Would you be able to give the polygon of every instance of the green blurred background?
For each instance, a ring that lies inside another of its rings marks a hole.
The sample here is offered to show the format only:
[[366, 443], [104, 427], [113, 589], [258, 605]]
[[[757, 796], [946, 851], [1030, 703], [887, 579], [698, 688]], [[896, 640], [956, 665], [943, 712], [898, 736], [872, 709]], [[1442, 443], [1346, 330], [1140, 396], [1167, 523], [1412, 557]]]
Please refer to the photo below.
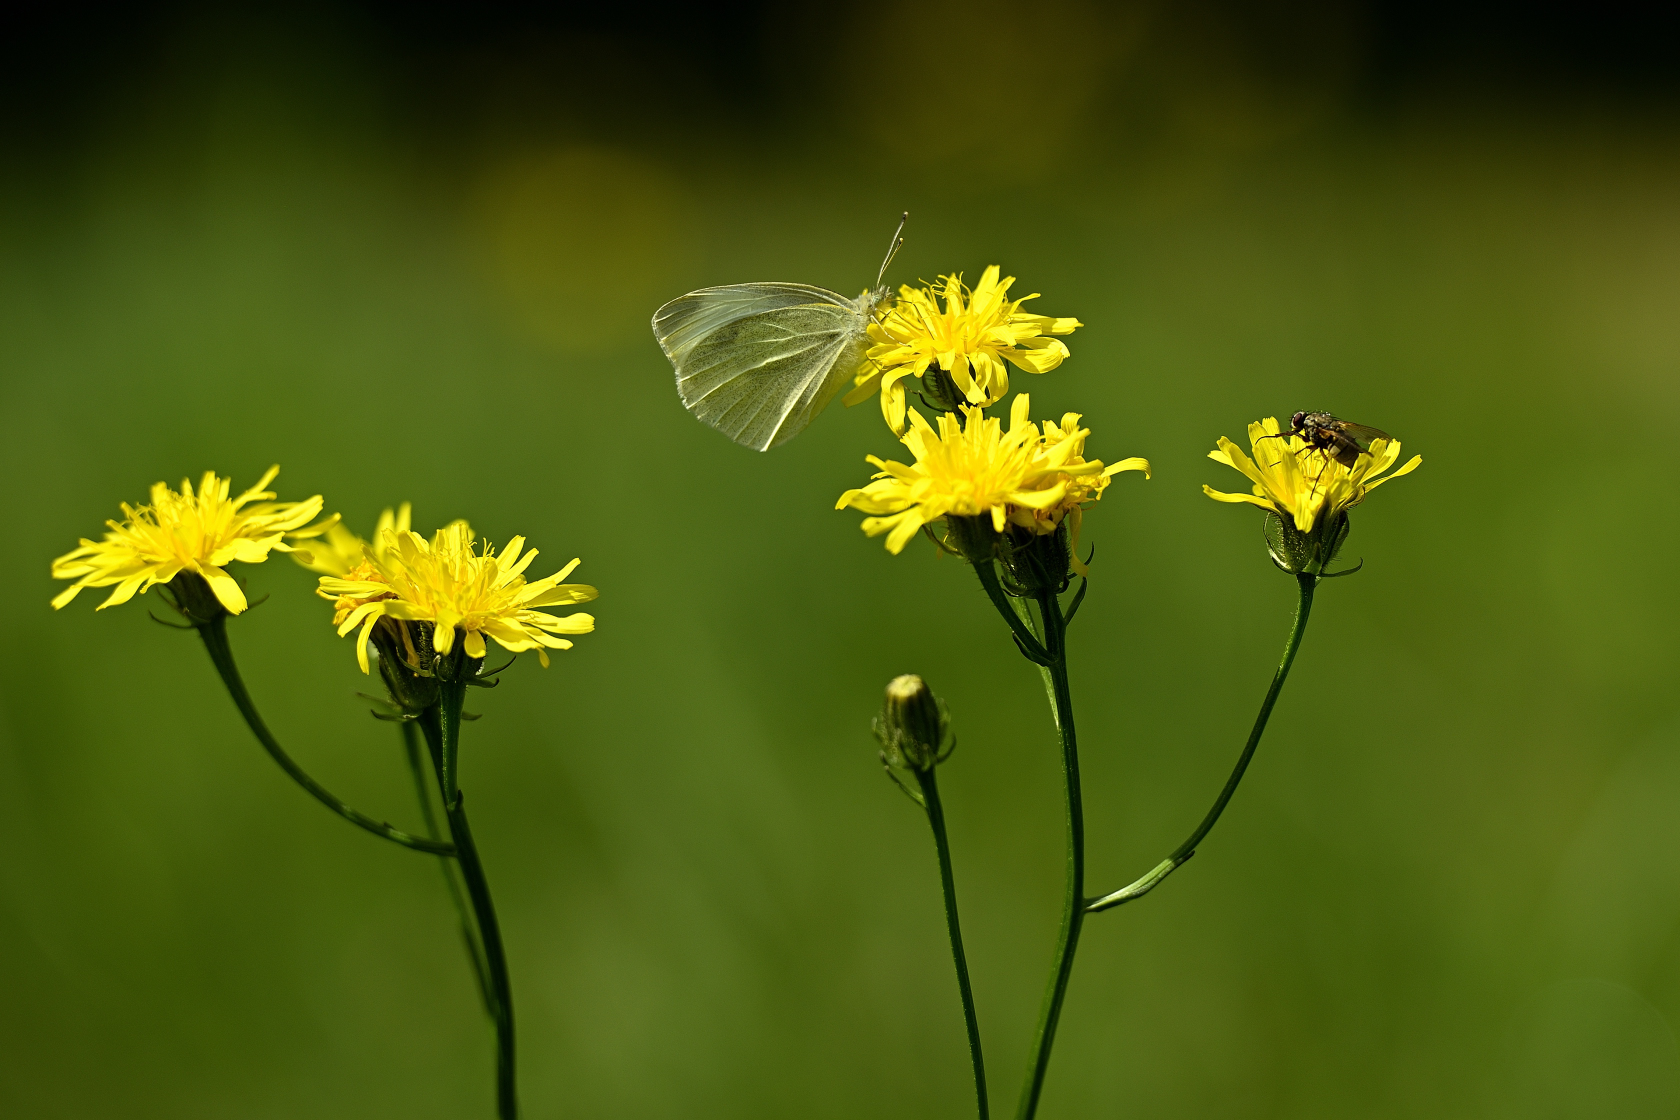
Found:
[[[1673, 1117], [1680, 1113], [1679, 503], [1662, 473], [1680, 416], [1680, 124], [1668, 28], [1629, 9], [950, 3], [604, 11], [577, 6], [56, 7], [15, 23], [7, 51], [0, 213], [0, 459], [10, 484], [0, 603], [0, 1115], [31, 1117], [488, 1117], [492, 1051], [434, 864], [337, 821], [282, 777], [242, 726], [197, 642], [89, 595], [54, 615], [48, 563], [157, 481], [217, 469], [243, 486], [276, 461], [282, 498], [317, 494], [365, 533], [383, 506], [410, 499], [425, 529], [462, 516], [496, 542], [517, 533], [600, 588], [599, 629], [545, 671], [523, 657], [468, 730], [463, 776], [507, 931], [530, 1117], [959, 1117], [972, 1114], [965, 1051], [925, 822], [882, 778], [867, 724], [891, 675], [919, 671], [950, 701], [962, 745], [941, 774], [998, 1109], [1013, 1102], [1059, 911], [1062, 831], [1056, 756], [1042, 691], [964, 568], [918, 544], [895, 559], [831, 504], [893, 446], [874, 406], [832, 412], [774, 454], [747, 453], [686, 416], [646, 324], [658, 303], [704, 284], [776, 278], [860, 290], [902, 208], [913, 215], [895, 281], [1000, 263], [1045, 312], [1084, 320], [1060, 371], [1017, 378], [1042, 417], [1083, 411], [1096, 456], [1147, 455], [1155, 477], [1123, 476], [1085, 524], [1099, 562], [1073, 641], [1095, 890], [1148, 869], [1199, 820], [1240, 746], [1286, 633], [1294, 587], [1265, 560], [1257, 512], [1208, 502], [1198, 488], [1239, 484], [1204, 452], [1255, 417], [1317, 406], [1393, 431], [1426, 464], [1358, 510], [1349, 550], [1365, 572], [1323, 587], [1301, 658], [1248, 780], [1199, 857], [1156, 894], [1088, 925], [1042, 1112], [1043, 1117]], [[280, 557], [243, 572], [270, 601], [231, 627], [252, 691], [289, 749], [339, 794], [379, 816], [415, 822], [395, 731], [368, 718], [350, 642], [334, 638], [310, 576]]]

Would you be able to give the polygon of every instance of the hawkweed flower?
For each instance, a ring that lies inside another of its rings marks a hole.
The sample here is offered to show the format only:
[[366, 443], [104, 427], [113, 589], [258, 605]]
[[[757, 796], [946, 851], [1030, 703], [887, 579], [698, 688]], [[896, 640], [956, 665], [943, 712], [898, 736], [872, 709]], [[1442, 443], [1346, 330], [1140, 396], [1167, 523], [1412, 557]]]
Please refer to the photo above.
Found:
[[272, 466], [254, 486], [233, 498], [230, 481], [207, 471], [196, 489], [184, 479], [178, 492], [159, 482], [152, 487], [150, 504], [136, 507], [123, 503], [124, 520], [108, 522], [109, 530], [101, 542], [82, 540], [80, 547], [53, 562], [53, 576], [76, 581], [52, 601], [60, 609], [86, 587], [116, 586], [99, 609], [121, 603], [161, 583], [160, 596], [187, 621], [185, 625], [163, 622], [171, 628], [196, 630], [233, 702], [263, 747], [291, 779], [328, 808], [368, 831], [406, 847], [444, 855], [454, 854], [454, 845], [433, 838], [415, 837], [349, 806], [303, 770], [281, 746], [257, 710], [237, 668], [227, 631], [227, 621], [249, 608], [242, 588], [225, 568], [233, 562], [262, 563], [272, 551], [288, 552], [306, 564], [328, 562], [287, 542], [330, 534], [336, 541], [344, 535], [336, 517], [305, 527], [323, 509], [320, 495], [298, 502], [278, 502], [266, 488], [280, 469]]
[[978, 285], [969, 290], [958, 273], [941, 277], [941, 288], [902, 286], [892, 307], [868, 328], [872, 344], [867, 354], [870, 362], [858, 373], [856, 386], [844, 399], [849, 406], [860, 402], [879, 389], [883, 416], [896, 435], [904, 436], [906, 415], [904, 378], [922, 378], [931, 367], [943, 370], [967, 403], [985, 408], [1002, 399], [1010, 391], [1006, 362], [1037, 374], [1056, 369], [1070, 352], [1057, 335], [1066, 335], [1082, 325], [1077, 319], [1037, 315], [1022, 311], [1021, 306], [1038, 293], [1011, 300], [1007, 295], [1016, 278], [1000, 278], [1000, 268], [995, 265], [986, 268]]
[[379, 717], [400, 723], [424, 812], [431, 813], [419, 742], [423, 737], [445, 810], [463, 892], [446, 869], [470, 957], [496, 1031], [498, 1116], [516, 1116], [515, 1040], [509, 972], [485, 872], [472, 837], [459, 780], [459, 744], [462, 721], [476, 718], [461, 706], [468, 686], [493, 687], [495, 671], [483, 672], [488, 638], [514, 653], [535, 649], [543, 666], [549, 666], [548, 649], [570, 649], [573, 643], [560, 635], [592, 632], [594, 617], [582, 612], [557, 617], [538, 608], [587, 602], [598, 597], [595, 587], [561, 582], [580, 564], [576, 558], [548, 578], [528, 582], [524, 574], [539, 554], [516, 536], [499, 552], [487, 541], [478, 540], [467, 522], [456, 520], [426, 539], [411, 529], [411, 505], [383, 511], [371, 542], [337, 525], [327, 531], [326, 547], [299, 562], [322, 574], [316, 593], [334, 603], [333, 621], [341, 637], [356, 631], [357, 660], [364, 674], [370, 672], [369, 643], [377, 645], [381, 673], [396, 713]]
[[79, 547], [53, 561], [52, 577], [75, 581], [51, 601], [55, 610], [66, 606], [85, 588], [113, 586], [114, 590], [97, 609], [118, 605], [158, 584], [168, 584], [184, 573], [201, 578], [224, 610], [236, 615], [247, 609], [247, 599], [239, 584], [225, 569], [230, 562], [263, 563], [271, 551], [295, 552], [286, 539], [306, 539], [328, 530], [331, 522], [305, 528], [323, 509], [320, 494], [298, 502], [278, 502], [266, 488], [280, 470], [274, 465], [249, 489], [231, 498], [231, 480], [206, 471], [197, 489], [184, 478], [179, 492], [160, 482], [152, 486], [149, 504], [137, 507], [122, 503], [123, 520], [106, 522], [109, 530], [101, 541], [81, 540]]
[[459, 520], [436, 532], [430, 541], [408, 529], [398, 529], [394, 521], [371, 544], [363, 545], [360, 561], [341, 576], [325, 575], [319, 581], [318, 594], [335, 602], [334, 622], [341, 637], [358, 628], [357, 655], [362, 672], [369, 673], [368, 646], [370, 634], [381, 619], [415, 624], [424, 643], [438, 656], [450, 654], [459, 634], [466, 657], [484, 659], [488, 637], [512, 653], [535, 649], [543, 666], [549, 666], [548, 649], [571, 649], [573, 642], [556, 635], [589, 633], [594, 627], [594, 617], [582, 612], [556, 617], [537, 608], [587, 602], [598, 597], [595, 587], [561, 582], [581, 563], [575, 558], [554, 576], [528, 583], [523, 574], [539, 553], [524, 548], [525, 538], [515, 536], [499, 554], [488, 542], [477, 543], [469, 524]]
[[[1080, 413], [1065, 413], [1059, 424], [1042, 421], [1042, 448], [1047, 461], [1059, 464], [1058, 469], [1067, 482], [1067, 488], [1060, 503], [1047, 509], [1034, 511], [1033, 522], [1029, 527], [1036, 536], [1044, 537], [1056, 533], [1059, 528], [1067, 529], [1069, 561], [1073, 570], [1082, 576], [1088, 574], [1086, 566], [1078, 557], [1078, 545], [1084, 508], [1100, 498], [1116, 474], [1128, 471], [1142, 471], [1146, 479], [1152, 476], [1147, 458], [1129, 457], [1107, 466], [1084, 458], [1084, 446], [1090, 430], [1079, 427]], [[1011, 519], [1017, 524], [1025, 524], [1026, 509]]]
[[1224, 436], [1208, 457], [1238, 470], [1254, 483], [1250, 493], [1225, 493], [1204, 484], [1204, 493], [1220, 502], [1253, 504], [1268, 512], [1267, 540], [1275, 561], [1286, 570], [1320, 572], [1334, 557], [1349, 532], [1347, 511], [1364, 500], [1369, 491], [1418, 468], [1422, 456], [1415, 455], [1397, 470], [1390, 470], [1400, 458], [1400, 440], [1377, 439], [1348, 466], [1280, 426], [1275, 416], [1248, 425], [1252, 458]]
[[1083, 457], [1086, 429], [1078, 428], [1078, 414], [1067, 414], [1060, 425], [1046, 423], [1042, 430], [1029, 419], [1030, 397], [1019, 393], [1012, 403], [1009, 427], [977, 408], [964, 408], [964, 422], [942, 413], [937, 430], [912, 409], [910, 426], [902, 441], [916, 459], [913, 465], [867, 457], [879, 470], [867, 486], [843, 493], [835, 508], [855, 508], [869, 515], [861, 526], [870, 537], [887, 533], [886, 548], [896, 555], [922, 527], [941, 520], [957, 531], [959, 550], [975, 562], [982, 553], [989, 561], [992, 541], [1011, 524], [1031, 535], [1052, 534], [1086, 502], [1099, 498], [1113, 474], [1129, 470], [1149, 470], [1145, 459], [1132, 458], [1110, 465]]

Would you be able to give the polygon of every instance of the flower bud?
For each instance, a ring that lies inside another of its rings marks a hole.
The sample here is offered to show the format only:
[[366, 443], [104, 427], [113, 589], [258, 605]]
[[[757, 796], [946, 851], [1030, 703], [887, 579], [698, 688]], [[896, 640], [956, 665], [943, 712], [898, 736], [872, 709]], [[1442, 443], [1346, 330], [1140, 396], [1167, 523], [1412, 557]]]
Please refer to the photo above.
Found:
[[1318, 518], [1311, 533], [1303, 533], [1295, 528], [1293, 518], [1286, 514], [1268, 513], [1265, 518], [1264, 533], [1268, 549], [1277, 566], [1290, 573], [1320, 575], [1335, 558], [1351, 531], [1350, 517], [1343, 510]]
[[874, 731], [883, 748], [882, 759], [893, 768], [929, 771], [947, 756], [955, 742], [950, 735], [948, 714], [944, 705], [918, 675], [909, 674], [896, 677], [887, 687], [882, 712], [875, 720]]

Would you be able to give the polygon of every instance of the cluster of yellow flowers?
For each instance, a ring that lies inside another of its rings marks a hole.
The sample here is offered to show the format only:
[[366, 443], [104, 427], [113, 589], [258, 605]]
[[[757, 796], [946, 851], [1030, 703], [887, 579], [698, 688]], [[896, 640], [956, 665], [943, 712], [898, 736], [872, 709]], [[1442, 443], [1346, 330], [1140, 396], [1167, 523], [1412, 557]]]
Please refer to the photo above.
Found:
[[[957, 274], [940, 277], [940, 286], [901, 287], [893, 304], [868, 330], [873, 343], [845, 403], [857, 404], [879, 389], [884, 419], [915, 459], [909, 464], [867, 456], [878, 472], [867, 486], [846, 491], [836, 505], [868, 514], [861, 527], [871, 536], [887, 533], [886, 548], [896, 555], [923, 526], [953, 517], [989, 516], [997, 533], [1012, 525], [1037, 536], [1053, 532], [1066, 520], [1076, 542], [1082, 509], [1102, 496], [1110, 478], [1121, 471], [1150, 471], [1147, 460], [1132, 456], [1111, 465], [1084, 457], [1085, 430], [1076, 412], [1036, 427], [1029, 417], [1029, 396], [1020, 392], [1012, 402], [1009, 427], [984, 413], [1010, 391], [1006, 362], [1037, 374], [1056, 369], [1071, 353], [1060, 337], [1083, 325], [1076, 319], [1026, 314], [1020, 306], [1037, 295], [1008, 299], [1014, 280], [992, 264], [971, 291]], [[1400, 452], [1399, 440], [1377, 439], [1348, 466], [1269, 417], [1249, 427], [1253, 459], [1222, 436], [1210, 457], [1242, 472], [1254, 483], [1253, 494], [1228, 494], [1203, 486], [1209, 496], [1224, 502], [1251, 502], [1277, 514], [1301, 533], [1310, 533], [1316, 523], [1361, 502], [1368, 491], [1419, 466], [1418, 455], [1388, 475]], [[931, 369], [942, 370], [965, 399], [961, 424], [951, 412], [940, 413], [936, 428], [906, 403], [906, 379], [925, 377]]]
[[[867, 485], [844, 492], [836, 506], [866, 513], [862, 528], [896, 555], [923, 526], [953, 518], [989, 518], [992, 529], [1042, 537], [1066, 525], [1076, 543], [1082, 512], [1121, 471], [1150, 471], [1148, 460], [1134, 456], [1110, 464], [1085, 456], [1086, 430], [1077, 412], [1035, 425], [1026, 392], [1015, 395], [1007, 426], [985, 411], [1008, 395], [1008, 364], [1039, 374], [1057, 368], [1071, 353], [1061, 338], [1082, 325], [1079, 320], [1030, 314], [1020, 309], [1033, 295], [1009, 299], [1014, 280], [992, 264], [972, 290], [954, 273], [934, 285], [901, 287], [894, 302], [868, 329], [873, 344], [847, 403], [855, 404], [879, 390], [884, 418], [914, 459], [909, 463], [868, 456], [878, 472]], [[318, 593], [333, 601], [340, 635], [357, 630], [357, 659], [367, 672], [369, 637], [381, 620], [429, 625], [431, 650], [448, 654], [459, 632], [468, 656], [482, 658], [488, 637], [512, 652], [535, 650], [546, 667], [548, 650], [571, 648], [566, 637], [593, 629], [590, 614], [551, 615], [538, 608], [584, 603], [597, 597], [594, 587], [563, 582], [579, 561], [544, 579], [527, 583], [524, 573], [537, 554], [518, 536], [499, 552], [462, 521], [451, 522], [428, 539], [410, 529], [410, 506], [385, 512], [368, 542], [347, 531], [336, 515], [311, 526], [323, 509], [321, 496], [281, 503], [267, 488], [278, 467], [233, 499], [230, 481], [207, 472], [196, 489], [185, 479], [179, 491], [156, 483], [147, 506], [128, 506], [101, 541], [85, 540], [53, 564], [53, 576], [74, 582], [52, 601], [60, 609], [88, 587], [115, 586], [101, 607], [116, 605], [186, 572], [201, 577], [231, 615], [246, 610], [246, 598], [226, 564], [263, 562], [271, 551], [293, 552], [299, 562], [322, 574]], [[1269, 417], [1249, 426], [1252, 458], [1223, 436], [1210, 457], [1240, 471], [1254, 483], [1250, 495], [1203, 489], [1217, 501], [1254, 503], [1275, 513], [1300, 532], [1362, 501], [1368, 491], [1419, 466], [1416, 455], [1397, 471], [1400, 441], [1377, 438], [1348, 465]], [[965, 399], [930, 423], [906, 403], [905, 381], [926, 376], [938, 369]], [[321, 546], [297, 545], [319, 537]]]
[[[103, 541], [82, 540], [78, 548], [54, 561], [53, 576], [77, 581], [53, 600], [54, 609], [67, 605], [85, 587], [117, 586], [101, 608], [118, 604], [187, 572], [202, 577], [229, 614], [240, 614], [248, 605], [238, 582], [224, 568], [229, 562], [262, 563], [272, 551], [291, 552], [299, 563], [322, 574], [317, 593], [335, 604], [334, 622], [341, 636], [359, 628], [356, 653], [363, 673], [369, 672], [368, 638], [380, 619], [424, 625], [432, 652], [449, 654], [459, 631], [468, 657], [484, 658], [488, 637], [512, 653], [535, 649], [545, 668], [549, 663], [547, 649], [570, 649], [573, 643], [556, 635], [592, 632], [594, 617], [580, 612], [558, 617], [537, 608], [584, 603], [598, 596], [594, 587], [561, 582], [580, 564], [576, 558], [552, 576], [529, 583], [524, 574], [538, 553], [517, 536], [500, 551], [477, 538], [466, 521], [453, 521], [428, 539], [411, 530], [411, 506], [384, 510], [371, 542], [354, 536], [336, 515], [310, 526], [324, 506], [319, 494], [301, 502], [279, 503], [265, 488], [279, 472], [273, 466], [252, 489], [229, 501], [230, 481], [207, 472], [196, 492], [186, 480], [178, 493], [160, 482], [153, 487], [149, 506], [123, 505], [124, 520], [111, 522]], [[324, 538], [323, 545], [301, 548], [290, 542]], [[412, 651], [412, 639], [404, 629], [401, 636]]]

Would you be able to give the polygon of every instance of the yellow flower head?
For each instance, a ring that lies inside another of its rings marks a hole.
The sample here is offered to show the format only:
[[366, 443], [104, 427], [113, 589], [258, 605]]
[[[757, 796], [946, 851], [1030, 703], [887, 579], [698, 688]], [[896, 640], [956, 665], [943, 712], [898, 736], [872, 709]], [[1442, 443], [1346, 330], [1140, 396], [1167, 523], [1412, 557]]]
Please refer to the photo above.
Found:
[[1068, 414], [1060, 426], [1046, 422], [1042, 431], [1029, 420], [1029, 395], [1019, 393], [1012, 404], [1010, 427], [1005, 431], [1000, 419], [985, 417], [981, 408], [965, 408], [964, 426], [948, 413], [939, 416], [937, 431], [912, 409], [909, 429], [903, 440], [917, 460], [910, 466], [869, 456], [867, 460], [880, 469], [868, 486], [843, 493], [835, 508], [855, 508], [870, 515], [861, 526], [871, 536], [889, 532], [885, 547], [896, 555], [922, 526], [947, 517], [989, 517], [995, 532], [1012, 523], [1039, 535], [1053, 532], [1068, 513], [1079, 509], [1082, 502], [1099, 497], [1110, 476], [1123, 470], [1148, 470], [1148, 462], [1134, 457], [1111, 466], [1082, 457], [1087, 430], [1077, 428], [1078, 414]]
[[1416, 455], [1397, 471], [1384, 475], [1399, 457], [1401, 445], [1399, 440], [1378, 439], [1371, 442], [1369, 452], [1359, 454], [1353, 466], [1346, 467], [1297, 436], [1285, 435], [1276, 418], [1269, 417], [1248, 427], [1253, 459], [1229, 440], [1220, 436], [1217, 449], [1207, 457], [1239, 470], [1254, 483], [1251, 494], [1222, 493], [1204, 485], [1204, 493], [1217, 500], [1234, 503], [1247, 502], [1289, 518], [1300, 533], [1311, 533], [1315, 523], [1360, 503], [1369, 491], [1385, 482], [1411, 472], [1421, 464], [1421, 456]]
[[1005, 360], [1036, 374], [1053, 370], [1070, 354], [1066, 345], [1053, 335], [1065, 335], [1082, 325], [1077, 319], [1048, 317], [1022, 312], [1021, 305], [1037, 293], [1010, 301], [1007, 294], [1015, 278], [1001, 278], [996, 265], [987, 267], [978, 285], [969, 291], [957, 274], [942, 277], [943, 309], [933, 287], [901, 287], [896, 301], [880, 321], [870, 324], [869, 362], [857, 376], [857, 386], [844, 398], [849, 406], [861, 402], [880, 387], [883, 415], [895, 434], [904, 435], [906, 415], [904, 377], [922, 377], [931, 365], [946, 370], [969, 403], [985, 408], [1002, 399], [1010, 390]]
[[275, 502], [275, 494], [265, 490], [280, 468], [271, 466], [255, 486], [230, 500], [230, 481], [207, 471], [195, 492], [189, 480], [183, 480], [179, 493], [160, 482], [152, 486], [150, 504], [136, 508], [123, 502], [124, 520], [106, 522], [110, 530], [100, 542], [82, 539], [78, 548], [53, 561], [52, 577], [76, 581], [51, 601], [55, 610], [67, 605], [85, 588], [117, 585], [98, 609], [120, 604], [158, 584], [166, 584], [182, 572], [196, 573], [206, 581], [220, 603], [233, 615], [247, 608], [244, 592], [224, 568], [229, 562], [262, 563], [271, 550], [294, 551], [283, 539], [316, 536], [329, 525], [302, 528], [322, 511], [321, 495], [297, 502]]
[[587, 613], [553, 616], [535, 608], [586, 602], [598, 597], [595, 587], [560, 582], [580, 563], [576, 558], [551, 577], [528, 583], [522, 574], [539, 553], [524, 550], [524, 537], [514, 537], [499, 554], [486, 542], [478, 546], [468, 523], [458, 520], [435, 533], [430, 541], [394, 523], [386, 526], [371, 545], [364, 545], [361, 561], [342, 576], [322, 576], [317, 594], [335, 602], [335, 621], [340, 637], [359, 626], [357, 658], [363, 673], [369, 672], [367, 645], [372, 628], [381, 619], [431, 624], [431, 645], [436, 654], [449, 654], [460, 631], [467, 656], [482, 659], [486, 654], [486, 636], [512, 652], [536, 649], [544, 667], [550, 665], [546, 649], [570, 649], [572, 642], [554, 635], [591, 633], [595, 620]]

